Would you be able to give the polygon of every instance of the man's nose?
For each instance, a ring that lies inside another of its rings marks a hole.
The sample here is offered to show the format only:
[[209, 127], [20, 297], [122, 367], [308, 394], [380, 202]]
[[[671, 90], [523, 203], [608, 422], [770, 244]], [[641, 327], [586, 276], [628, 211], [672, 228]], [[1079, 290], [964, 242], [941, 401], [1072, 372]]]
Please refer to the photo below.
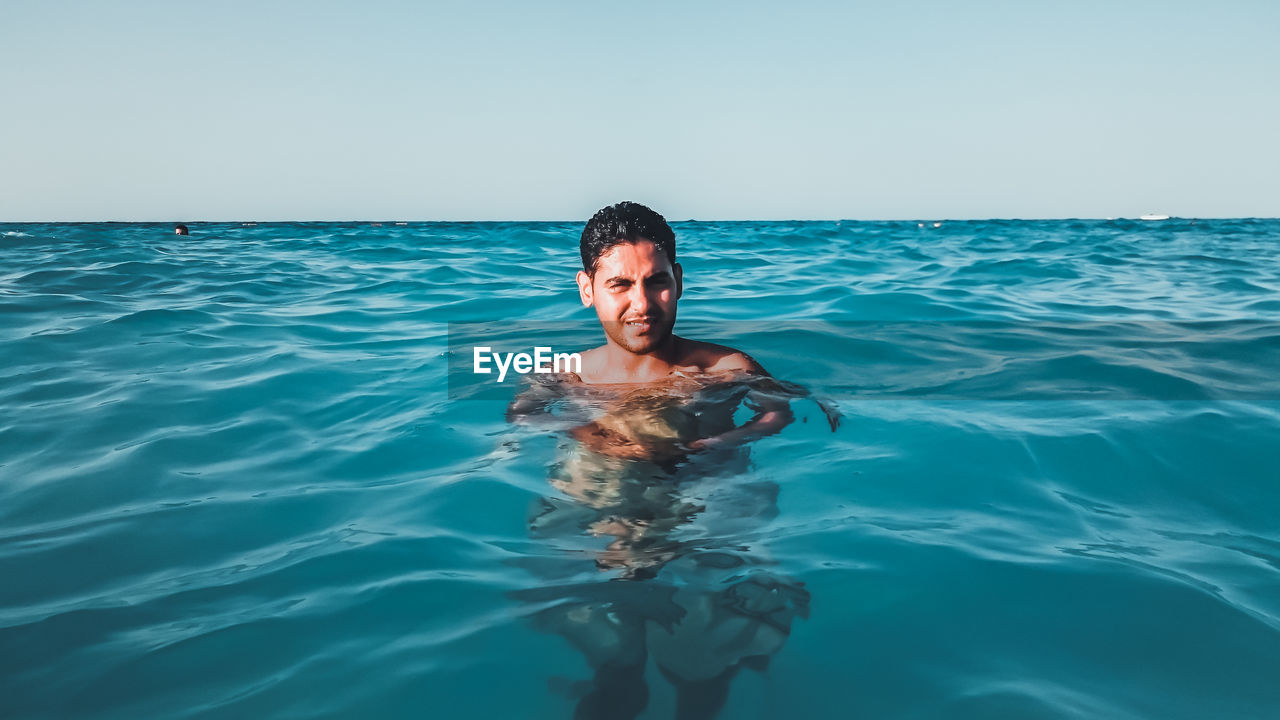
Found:
[[637, 283], [631, 290], [630, 305], [632, 310], [639, 313], [646, 313], [651, 302], [649, 295], [649, 289], [642, 284]]

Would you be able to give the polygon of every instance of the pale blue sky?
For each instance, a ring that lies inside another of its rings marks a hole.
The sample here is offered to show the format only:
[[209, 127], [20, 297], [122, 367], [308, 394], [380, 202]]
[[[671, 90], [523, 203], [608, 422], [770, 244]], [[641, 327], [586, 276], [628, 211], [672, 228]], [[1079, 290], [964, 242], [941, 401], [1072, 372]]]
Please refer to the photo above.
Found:
[[1280, 216], [1280, 1], [1254, 0], [1190, 2], [1062, 1], [702, 3], [686, 2], [240, 2], [0, 0], [0, 220], [584, 219], [599, 207], [624, 198], [648, 203], [672, 219], [1102, 217], [1157, 212], [1183, 216]]

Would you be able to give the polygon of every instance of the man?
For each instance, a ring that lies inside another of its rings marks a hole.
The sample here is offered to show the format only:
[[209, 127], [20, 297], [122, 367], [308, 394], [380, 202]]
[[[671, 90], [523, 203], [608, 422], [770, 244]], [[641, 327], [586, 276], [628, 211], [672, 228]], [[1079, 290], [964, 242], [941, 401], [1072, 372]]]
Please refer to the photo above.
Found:
[[[716, 382], [769, 377], [767, 372], [747, 354], [724, 346], [679, 337], [673, 332], [683, 285], [683, 269], [676, 261], [675, 234], [662, 216], [645, 205], [623, 202], [599, 210], [586, 225], [579, 242], [583, 268], [576, 277], [581, 303], [594, 309], [605, 333], [606, 344], [582, 353], [582, 370], [568, 379], [586, 386], [610, 386], [613, 395], [634, 395], [644, 385], [664, 390], [695, 390]], [[618, 457], [674, 460], [680, 453], [741, 444], [779, 431], [793, 419], [787, 401], [754, 398], [759, 411], [749, 423], [733, 428], [731, 404], [718, 402], [720, 413], [695, 412], [700, 422], [679, 422], [678, 413], [665, 412], [668, 428], [656, 428], [631, 412], [626, 419], [607, 411], [593, 423], [575, 429], [573, 436], [596, 452]], [[509, 416], [515, 420], [540, 404], [535, 396], [525, 396], [513, 403]], [[739, 401], [749, 388], [743, 385]]]
[[[561, 421], [565, 434], [548, 481], [564, 496], [539, 498], [530, 515], [530, 529], [555, 549], [530, 563], [542, 577], [541, 587], [512, 594], [540, 606], [536, 626], [563, 635], [585, 655], [595, 674], [579, 691], [574, 718], [635, 718], [648, 703], [645, 667], [650, 657], [676, 689], [677, 717], [713, 718], [725, 703], [733, 677], [744, 667], [762, 668], [785, 643], [793, 617], [807, 617], [809, 596], [801, 584], [764, 569], [770, 563], [736, 533], [753, 532], [777, 513], [778, 484], [749, 472], [748, 441], [778, 432], [793, 419], [788, 401], [798, 396], [775, 381], [751, 357], [730, 348], [673, 334], [684, 277], [676, 258], [675, 235], [661, 215], [642, 205], [625, 201], [598, 211], [587, 224], [579, 241], [583, 267], [576, 275], [581, 302], [594, 309], [605, 334], [605, 344], [581, 353], [581, 369], [549, 383], [535, 383], [510, 404], [508, 418], [523, 422], [550, 417], [561, 400], [573, 408]], [[581, 546], [585, 537], [596, 567], [625, 582], [581, 583], [580, 553], [564, 551]], [[747, 423], [735, 424], [735, 412], [744, 404], [756, 413]]]

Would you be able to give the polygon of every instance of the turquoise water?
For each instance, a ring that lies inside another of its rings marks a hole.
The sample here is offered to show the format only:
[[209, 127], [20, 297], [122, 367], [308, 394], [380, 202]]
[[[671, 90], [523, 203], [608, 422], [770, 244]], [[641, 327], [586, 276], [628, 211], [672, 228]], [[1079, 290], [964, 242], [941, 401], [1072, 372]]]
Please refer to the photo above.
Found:
[[[683, 223], [676, 226], [687, 283], [678, 330], [746, 350], [792, 388], [793, 424], [737, 452], [702, 454], [660, 470], [581, 461], [561, 428], [509, 424], [503, 414], [514, 384], [478, 393], [448, 376], [451, 323], [598, 330], [572, 285], [580, 223], [194, 225], [188, 238], [157, 224], [0, 225], [0, 717], [431, 717], [454, 718], [680, 717], [1271, 718], [1280, 708], [1280, 220], [924, 223]], [[607, 476], [618, 497], [592, 504], [569, 486]], [[819, 400], [844, 416], [833, 432]]]

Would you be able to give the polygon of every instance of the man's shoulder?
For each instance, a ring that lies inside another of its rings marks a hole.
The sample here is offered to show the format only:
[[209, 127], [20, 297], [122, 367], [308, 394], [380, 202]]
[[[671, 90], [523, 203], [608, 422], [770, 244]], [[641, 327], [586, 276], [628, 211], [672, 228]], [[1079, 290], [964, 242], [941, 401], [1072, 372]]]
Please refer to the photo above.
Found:
[[717, 373], [742, 372], [760, 374], [767, 374], [761, 366], [749, 355], [732, 347], [707, 342], [683, 339], [684, 349], [681, 360], [682, 365], [695, 367], [702, 372]]

